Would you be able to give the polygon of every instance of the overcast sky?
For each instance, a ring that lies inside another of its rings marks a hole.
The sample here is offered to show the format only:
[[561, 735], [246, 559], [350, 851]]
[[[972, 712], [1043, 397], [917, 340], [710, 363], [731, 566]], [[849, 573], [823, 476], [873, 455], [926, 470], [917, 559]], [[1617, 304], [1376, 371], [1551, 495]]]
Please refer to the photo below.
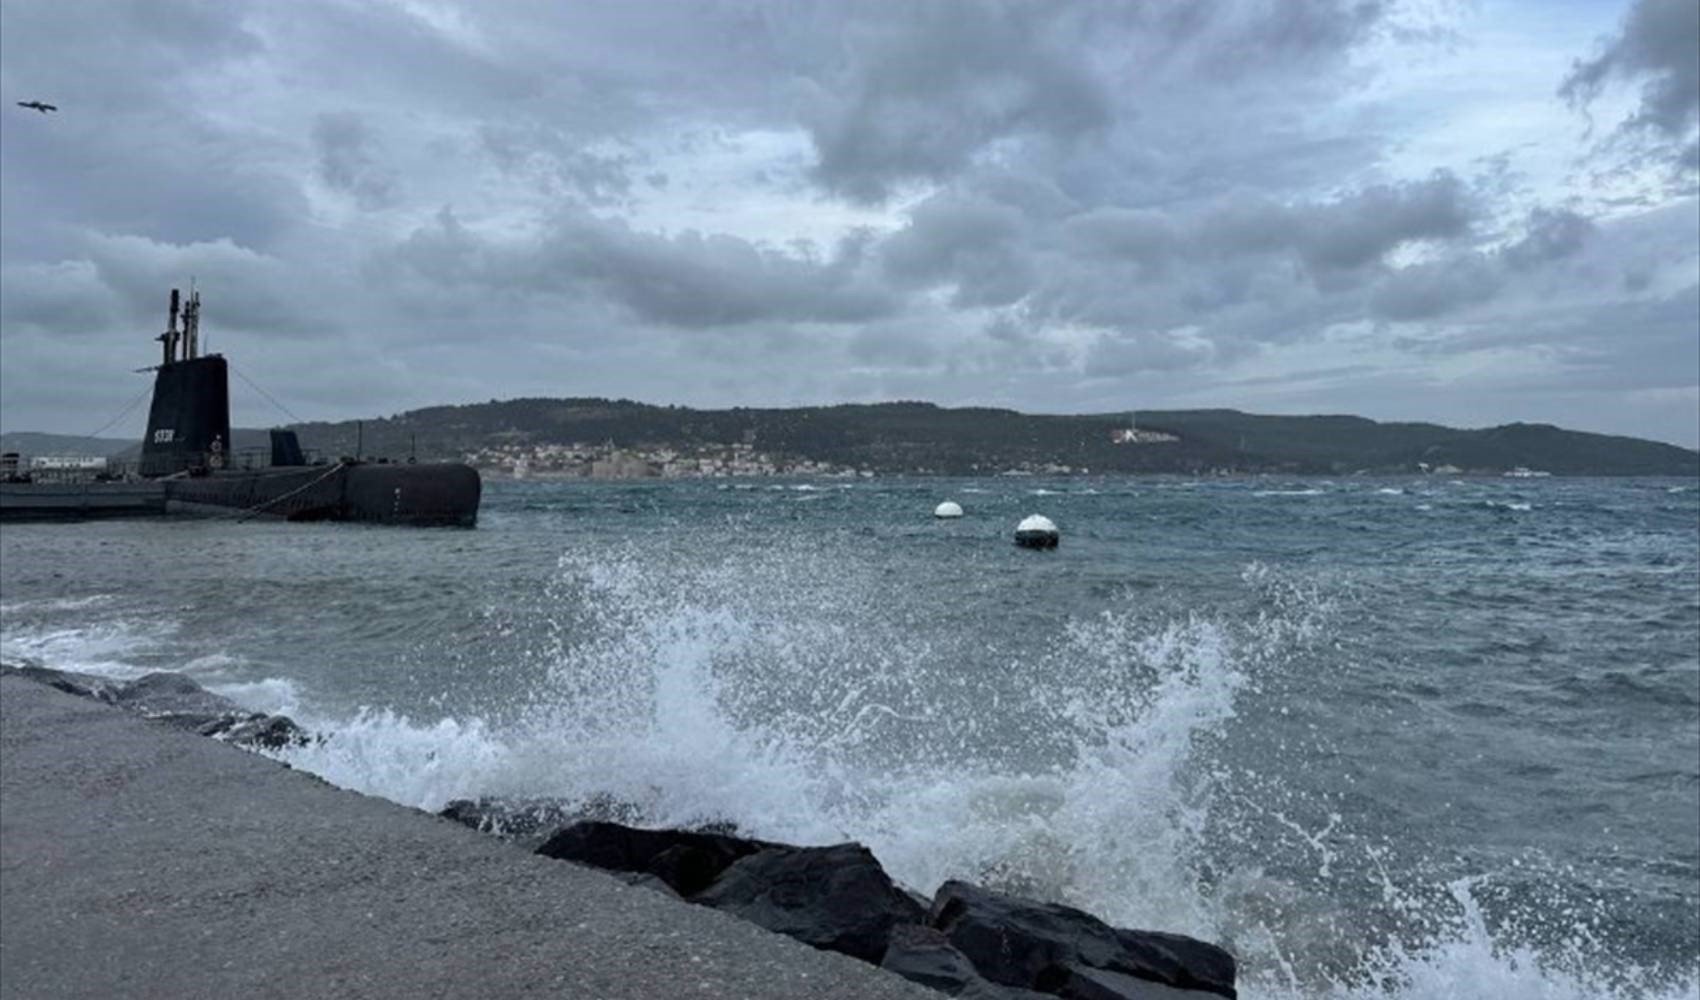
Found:
[[[170, 287], [199, 284], [207, 345], [302, 420], [382, 416], [425, 405], [527, 396], [605, 396], [714, 407], [918, 399], [1052, 413], [1222, 406], [1277, 413], [1331, 412], [1476, 426], [1523, 420], [1700, 445], [1700, 1], [1678, 0], [1131, 2], [695, 2], [0, 0], [0, 429], [90, 433], [145, 390]], [[291, 419], [237, 377], [231, 386], [236, 423], [263, 426]], [[143, 406], [106, 433], [140, 434]], [[59, 105], [51, 115], [16, 106], [27, 99]]]

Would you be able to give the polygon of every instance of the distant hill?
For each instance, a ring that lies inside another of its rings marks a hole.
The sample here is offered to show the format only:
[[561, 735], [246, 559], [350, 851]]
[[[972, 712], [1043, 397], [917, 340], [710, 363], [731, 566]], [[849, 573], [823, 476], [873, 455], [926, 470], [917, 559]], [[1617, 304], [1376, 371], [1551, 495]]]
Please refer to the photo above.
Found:
[[[1519, 423], [1471, 431], [1426, 423], [1382, 423], [1355, 416], [1267, 416], [1226, 409], [1137, 412], [1140, 441], [1125, 443], [1129, 414], [1033, 415], [993, 408], [946, 408], [919, 402], [770, 409], [704, 410], [593, 398], [526, 398], [469, 405], [430, 407], [382, 419], [296, 425], [304, 448], [326, 457], [352, 455], [472, 460], [572, 445], [655, 453], [666, 449], [686, 454], [739, 446], [780, 458], [883, 473], [973, 475], [1008, 471], [1130, 473], [1278, 472], [1331, 474], [1413, 472], [1425, 465], [1491, 475], [1520, 466], [1563, 475], [1700, 475], [1700, 453], [1662, 443]], [[0, 435], [0, 449], [31, 455], [105, 455], [123, 460], [136, 458], [141, 445], [131, 440], [16, 432]], [[266, 430], [233, 428], [232, 454], [269, 448]]]
[[971, 475], [1016, 470], [1088, 469], [1093, 472], [1279, 472], [1336, 474], [1416, 471], [1420, 464], [1491, 474], [1522, 466], [1563, 475], [1700, 475], [1700, 452], [1634, 438], [1569, 431], [1548, 425], [1521, 423], [1469, 431], [1424, 423], [1382, 423], [1354, 416], [1265, 416], [1230, 410], [1141, 411], [1135, 415], [1140, 431], [1171, 435], [1174, 441], [1118, 443], [1113, 439], [1127, 428], [1128, 414], [1031, 415], [1003, 409], [942, 407], [918, 402], [769, 409], [702, 410], [593, 398], [530, 398], [414, 410], [385, 419], [297, 425], [304, 446], [329, 456], [355, 453], [357, 434], [362, 454], [455, 459], [506, 446], [608, 445], [624, 449], [695, 449], [742, 444], [770, 454], [886, 473]]
[[131, 447], [139, 447], [135, 441], [127, 439], [103, 438], [30, 432], [9, 432], [0, 435], [0, 452], [17, 452], [26, 456], [45, 456], [112, 457]]
[[1700, 475], [1700, 452], [1642, 439], [1565, 430], [1551, 425], [1517, 423], [1476, 430], [1461, 430], [1428, 423], [1380, 423], [1355, 416], [1261, 416], [1230, 410], [1144, 412], [1137, 416], [1142, 426], [1160, 427], [1190, 439], [1234, 448], [1237, 452], [1314, 471], [1339, 473], [1364, 468], [1379, 470], [1414, 469], [1422, 462], [1434, 467], [1449, 465], [1469, 471], [1501, 471], [1521, 466], [1566, 475]]

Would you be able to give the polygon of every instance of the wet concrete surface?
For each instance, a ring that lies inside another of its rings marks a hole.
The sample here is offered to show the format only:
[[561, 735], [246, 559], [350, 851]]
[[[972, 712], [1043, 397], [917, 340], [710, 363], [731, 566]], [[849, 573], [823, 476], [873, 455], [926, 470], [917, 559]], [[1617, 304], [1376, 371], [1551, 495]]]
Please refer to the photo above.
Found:
[[568, 863], [544, 859], [430, 814], [343, 790], [254, 754], [11, 676], [0, 678], [0, 997], [316, 997], [831, 998], [935, 1000], [941, 995], [840, 955], [822, 952], [731, 918]]

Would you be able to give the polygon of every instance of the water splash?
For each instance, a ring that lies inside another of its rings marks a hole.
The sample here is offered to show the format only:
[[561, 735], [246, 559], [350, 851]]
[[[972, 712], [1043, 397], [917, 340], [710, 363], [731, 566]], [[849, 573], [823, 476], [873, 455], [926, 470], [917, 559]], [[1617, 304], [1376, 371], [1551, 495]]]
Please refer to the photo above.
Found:
[[119, 680], [132, 680], [158, 668], [147, 665], [148, 653], [159, 647], [176, 627], [172, 621], [107, 618], [70, 626], [53, 624], [36, 627], [9, 628], [0, 641], [0, 654], [9, 659], [42, 663], [58, 669], [94, 674]]
[[1443, 887], [1451, 905], [1446, 914], [1447, 928], [1416, 947], [1391, 942], [1352, 973], [1352, 982], [1335, 982], [1323, 987], [1302, 985], [1290, 974], [1284, 982], [1258, 984], [1258, 994], [1276, 998], [1337, 998], [1341, 1000], [1501, 1000], [1512, 997], [1540, 1000], [1600, 1000], [1617, 997], [1641, 997], [1650, 1000], [1681, 1000], [1694, 997], [1700, 988], [1700, 972], [1668, 975], [1630, 965], [1601, 961], [1601, 946], [1584, 923], [1575, 925], [1571, 937], [1558, 948], [1543, 950], [1516, 942], [1515, 928], [1492, 928], [1481, 904], [1481, 891], [1491, 880], [1487, 875], [1454, 880]]
[[656, 826], [729, 819], [750, 835], [813, 844], [854, 838], [868, 844], [897, 879], [925, 891], [952, 877], [1079, 905], [1121, 925], [1176, 930], [1227, 943], [1240, 955], [1246, 997], [1679, 996], [1693, 984], [1615, 961], [1582, 932], [1559, 947], [1482, 914], [1479, 882], [1412, 883], [1408, 867], [1397, 878], [1334, 802], [1302, 802], [1280, 775], [1320, 757], [1319, 744], [1297, 740], [1272, 745], [1273, 761], [1242, 760], [1248, 706], [1280, 701], [1288, 672], [1317, 666], [1311, 652], [1331, 641], [1335, 599], [1302, 579], [1254, 564], [1241, 577], [1245, 607], [1181, 612], [1129, 601], [1089, 618], [1060, 621], [1045, 641], [1017, 650], [945, 642], [912, 620], [924, 603], [847, 550], [806, 554], [781, 543], [765, 553], [657, 553], [636, 542], [619, 549], [567, 551], [536, 604], [548, 634], [505, 722], [471, 718], [421, 722], [371, 711], [338, 724], [327, 742], [288, 754], [293, 762], [339, 783], [426, 808], [473, 795], [620, 800]]

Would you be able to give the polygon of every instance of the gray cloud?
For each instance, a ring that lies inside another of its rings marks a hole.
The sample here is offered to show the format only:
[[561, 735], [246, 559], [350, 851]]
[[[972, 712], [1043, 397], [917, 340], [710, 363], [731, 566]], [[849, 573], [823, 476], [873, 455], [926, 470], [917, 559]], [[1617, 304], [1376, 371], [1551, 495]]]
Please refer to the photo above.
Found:
[[[294, 69], [313, 81], [313, 94], [328, 98], [355, 93], [372, 103], [412, 105], [438, 113], [455, 112], [479, 114], [543, 99], [553, 86], [536, 60], [504, 58], [466, 33], [456, 33], [424, 17], [429, 8], [399, 4], [347, 4], [312, 0], [289, 8], [256, 9], [251, 17], [256, 29], [273, 46], [287, 53]], [[459, 19], [473, 30], [480, 23], [470, 15]]]
[[1350, 50], [1386, 23], [1394, 5], [1376, 0], [1294, 0], [1276, 5], [1249, 4], [1186, 5], [1161, 13], [1172, 27], [1177, 41], [1187, 39], [1201, 43], [1192, 48], [1202, 69], [1214, 75], [1240, 78], [1257, 76], [1261, 68], [1273, 64], [1315, 66], [1317, 59], [1328, 59]]
[[1398, 247], [1415, 242], [1452, 240], [1467, 235], [1475, 213], [1463, 183], [1451, 172], [1441, 171], [1422, 181], [1375, 185], [1327, 200], [1292, 204], [1265, 198], [1228, 197], [1213, 205], [1197, 224], [1199, 245], [1216, 254], [1294, 252], [1310, 271], [1324, 277], [1326, 272], [1357, 269], [1379, 261]]
[[1622, 24], [1620, 33], [1606, 41], [1601, 51], [1593, 59], [1577, 60], [1558, 91], [1576, 107], [1588, 108], [1612, 81], [1641, 82], [1639, 110], [1619, 125], [1616, 138], [1639, 135], [1652, 138], [1655, 152], [1663, 156], [1677, 172], [1691, 174], [1700, 168], [1700, 139], [1694, 135], [1700, 127], [1700, 5], [1690, 0], [1635, 0]]
[[[134, 389], [123, 370], [150, 358], [165, 288], [199, 282], [213, 342], [305, 417], [350, 416], [511, 395], [594, 394], [706, 405], [770, 405], [898, 396], [1047, 410], [1158, 405], [1261, 405], [1448, 418], [1609, 412], [1598, 394], [1685, 399], [1694, 350], [1677, 336], [1699, 254], [1695, 199], [1680, 185], [1617, 181], [1649, 163], [1695, 166], [1692, 34], [1688, 8], [1640, 1], [1595, 17], [1603, 41], [1554, 96], [1549, 76], [1530, 93], [1481, 93], [1436, 84], [1463, 51], [1499, 52], [1466, 10], [1396, 2], [1237, 0], [1181, 5], [1012, 0], [636, 3], [615, 5], [256, 3], [6, 2], [0, 24], [0, 419], [8, 428], [62, 424]], [[1581, 174], [1566, 171], [1588, 149], [1564, 103], [1599, 111], [1616, 85], [1641, 86], [1636, 108]], [[1692, 415], [1650, 402], [1632, 411], [1656, 436], [1692, 440]], [[1513, 141], [1480, 121], [1527, 122], [1550, 104], [1551, 131]], [[73, 371], [98, 388], [69, 407], [42, 385]], [[1570, 59], [1530, 34], [1508, 58]], [[63, 105], [57, 117], [12, 112], [11, 100], [41, 97]], [[1472, 385], [1506, 390], [1476, 401]]]
[[[1390, 22], [1390, 4], [1347, 0], [1199, 5], [1060, 5], [1009, 0], [854, 5], [834, 70], [800, 67], [804, 111], [818, 154], [817, 176], [828, 188], [855, 199], [879, 202], [901, 184], [945, 180], [977, 164], [1022, 158], [1033, 147], [1043, 156], [1069, 153], [1124, 131], [1125, 155], [1144, 158], [1153, 141], [1163, 141], [1169, 117], [1195, 115], [1201, 100], [1211, 114], [1233, 115], [1243, 105], [1249, 123], [1273, 96], [1314, 88], [1343, 66], [1345, 55]], [[1268, 139], [1315, 159], [1352, 149], [1352, 140], [1296, 135], [1262, 120], [1255, 127], [1226, 130], [1214, 145], [1246, 144], [1245, 170], [1283, 169], [1285, 162], [1270, 152]], [[1248, 101], [1247, 87], [1267, 87], [1277, 79], [1282, 87]], [[1190, 155], [1185, 146], [1164, 148], [1161, 158]], [[1083, 160], [1073, 165], [1084, 180], [1096, 165]]]
[[[1467, 323], [1446, 327], [1406, 344], [1413, 352], [1441, 358], [1462, 350], [1535, 349], [1562, 362], [1556, 371], [1543, 371], [1537, 383], [1510, 372], [1500, 374], [1507, 384], [1517, 384], [1525, 391], [1558, 387], [1605, 391], [1680, 389], [1693, 387], [1693, 373], [1700, 370], [1700, 341], [1693, 332], [1700, 324], [1700, 285], [1691, 284], [1667, 294], [1583, 309], [1555, 308], [1525, 311], [1516, 325]], [[1625, 336], [1624, 330], [1634, 330], [1634, 336]]]
[[1025, 295], [1035, 278], [1025, 252], [1026, 221], [1018, 209], [987, 199], [936, 196], [912, 210], [910, 225], [887, 239], [881, 248], [886, 277], [899, 286], [924, 287], [946, 282], [955, 285], [953, 301], [960, 306], [998, 306], [1010, 304]]
[[1399, 321], [1428, 319], [1491, 300], [1503, 288], [1503, 276], [1488, 262], [1476, 255], [1441, 262], [1419, 264], [1399, 269], [1377, 284], [1370, 298], [1370, 313], [1380, 319]]
[[90, 260], [68, 260], [59, 262], [0, 270], [0, 319], [10, 335], [25, 333], [69, 339], [107, 329], [122, 313], [118, 297], [103, 281], [98, 267]]
[[[1355, 296], [1385, 270], [1384, 259], [1402, 245], [1451, 245], [1467, 238], [1475, 219], [1471, 198], [1458, 178], [1443, 172], [1425, 180], [1376, 186], [1320, 201], [1285, 202], [1240, 194], [1210, 200], [1183, 211], [1100, 207], [1078, 210], [1064, 201], [1005, 205], [994, 198], [953, 193], [926, 200], [910, 211], [910, 223], [883, 244], [885, 269], [895, 282], [919, 287], [949, 287], [958, 306], [1005, 306], [1024, 299], [1028, 321], [1104, 328], [1116, 333], [1106, 343], [1124, 368], [1132, 358], [1149, 357], [1156, 363], [1202, 365], [1246, 350], [1231, 341], [1287, 340], [1310, 333], [1358, 307]], [[1386, 314], [1410, 319], [1430, 311], [1415, 304], [1445, 291], [1424, 269], [1409, 269], [1402, 286], [1385, 290]], [[1196, 326], [1214, 349], [1157, 350], [1166, 328]], [[1472, 302], [1492, 297], [1498, 278], [1456, 289]], [[1560, 238], [1556, 222], [1540, 231], [1549, 242]]]
[[[479, 140], [483, 149], [504, 173], [530, 182], [546, 195], [570, 195], [596, 205], [608, 205], [625, 201], [631, 193], [634, 173], [643, 165], [641, 157], [627, 152], [600, 152], [588, 147], [587, 142], [550, 127], [485, 124], [479, 131]], [[665, 175], [652, 175], [645, 179], [653, 186], [661, 187], [666, 185]]]
[[397, 197], [398, 178], [396, 172], [376, 162], [373, 131], [361, 116], [352, 112], [320, 113], [314, 121], [312, 137], [318, 156], [318, 172], [322, 181], [332, 189], [351, 195], [362, 209], [375, 210], [394, 204]]
[[1428, 180], [1404, 185], [1380, 185], [1314, 209], [1299, 219], [1301, 254], [1312, 268], [1355, 268], [1379, 260], [1396, 247], [1415, 241], [1451, 239], [1465, 234], [1473, 216], [1459, 179], [1447, 172], [1439, 172]]
[[164, 327], [165, 290], [194, 280], [217, 291], [214, 298], [222, 299], [217, 330], [285, 336], [296, 339], [324, 336], [336, 328], [335, 315], [310, 295], [307, 277], [315, 273], [223, 240], [183, 244], [160, 243], [141, 236], [97, 236], [88, 237], [77, 260], [10, 266], [0, 271], [0, 320], [10, 329], [31, 329], [54, 338], [90, 338], [110, 335], [115, 324], [127, 325], [133, 334]]
[[1128, 336], [1105, 334], [1093, 342], [1086, 354], [1082, 371], [1087, 377], [1096, 378], [1121, 376], [1137, 373], [1178, 371], [1201, 367], [1211, 360], [1214, 352], [1208, 343], [1185, 340], [1158, 334], [1135, 334]]
[[1430, 319], [1492, 301], [1518, 273], [1534, 272], [1578, 255], [1595, 232], [1594, 223], [1567, 210], [1553, 210], [1542, 207], [1530, 211], [1522, 237], [1493, 252], [1465, 248], [1437, 260], [1412, 265], [1386, 272], [1376, 284], [1369, 300], [1370, 313], [1380, 320], [1402, 321]]
[[143, 126], [108, 131], [76, 127], [48, 133], [44, 123], [29, 135], [18, 134], [19, 123], [11, 123], [0, 138], [6, 150], [8, 169], [0, 181], [0, 195], [16, 212], [5, 236], [15, 252], [20, 240], [32, 249], [55, 236], [41, 231], [81, 227], [112, 232], [144, 232], [167, 241], [184, 242], [230, 238], [248, 246], [270, 247], [295, 226], [307, 210], [300, 186], [288, 173], [264, 162], [258, 151], [229, 150], [231, 136], [191, 120], [166, 133], [161, 120], [162, 138]]
[[[263, 39], [250, 28], [244, 0], [162, 0], [144, 5], [123, 0], [89, 0], [72, 4], [33, 2], [6, 4], [3, 76], [8, 87], [27, 90], [60, 106], [62, 114], [98, 112], [157, 115], [185, 94], [184, 80], [232, 61], [260, 58], [267, 52]], [[178, 114], [193, 114], [193, 108], [178, 108]]]
[[891, 23], [863, 22], [847, 35], [848, 61], [843, 80], [828, 80], [812, 94], [811, 127], [819, 158], [817, 174], [828, 188], [862, 200], [882, 200], [893, 184], [914, 180], [942, 180], [963, 169], [975, 155], [1001, 139], [1028, 136], [1067, 142], [1109, 123], [1108, 97], [1077, 56], [1081, 18], [1077, 12], [1054, 13], [1035, 3], [949, 3], [900, 4]]
[[1131, 261], [1140, 267], [1140, 277], [1158, 277], [1171, 261], [1183, 253], [1183, 239], [1170, 215], [1150, 209], [1131, 209], [1111, 206], [1094, 208], [1073, 215], [1063, 221], [1060, 235], [1065, 244], [1082, 254], [1100, 259]]
[[819, 262], [761, 247], [736, 237], [686, 232], [670, 237], [647, 234], [576, 209], [561, 209], [536, 238], [508, 240], [478, 236], [445, 208], [431, 226], [420, 228], [383, 258], [438, 289], [477, 288], [500, 294], [527, 293], [601, 297], [647, 322], [682, 328], [714, 328], [768, 321], [846, 323], [878, 319], [896, 308], [896, 299], [868, 278], [857, 239], [845, 240], [831, 259]]
[[859, 363], [884, 369], [911, 370], [927, 370], [938, 362], [942, 352], [940, 346], [934, 342], [932, 335], [934, 331], [926, 326], [924, 320], [907, 320], [896, 322], [871, 324], [861, 327], [851, 338], [848, 347], [849, 358]]
[[1561, 86], [1561, 95], [1584, 106], [1596, 98], [1610, 79], [1643, 80], [1640, 109], [1628, 125], [1656, 129], [1673, 138], [1680, 138], [1693, 129], [1700, 110], [1700, 6], [1689, 0], [1636, 0], [1624, 22], [1621, 34], [1610, 40], [1595, 59], [1578, 61]]
[[1509, 265], [1516, 268], [1527, 268], [1573, 256], [1579, 252], [1597, 228], [1592, 221], [1571, 211], [1537, 208], [1530, 213], [1526, 235], [1505, 249], [1504, 256]]

